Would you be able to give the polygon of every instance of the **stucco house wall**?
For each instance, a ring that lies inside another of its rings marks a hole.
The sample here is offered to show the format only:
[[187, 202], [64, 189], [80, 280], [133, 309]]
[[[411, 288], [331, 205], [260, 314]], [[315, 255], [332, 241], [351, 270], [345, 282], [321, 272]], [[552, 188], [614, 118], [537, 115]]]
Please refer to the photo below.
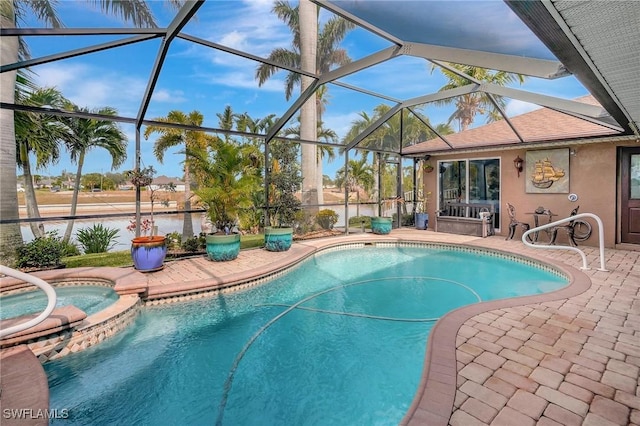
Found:
[[[430, 215], [429, 227], [433, 230], [435, 225], [435, 217], [438, 206], [438, 172], [437, 162], [464, 159], [489, 158], [499, 158], [501, 162], [501, 172], [500, 227], [495, 234], [507, 237], [509, 218], [506, 212], [506, 202], [515, 205], [518, 220], [530, 223], [533, 227], [533, 216], [525, 213], [533, 212], [537, 207], [542, 206], [559, 215], [557, 219], [568, 216], [573, 208], [580, 206], [579, 213], [592, 213], [600, 217], [603, 223], [605, 247], [615, 247], [618, 234], [617, 214], [618, 208], [618, 168], [617, 149], [626, 143], [592, 143], [580, 145], [555, 145], [551, 148], [570, 148], [569, 163], [569, 193], [575, 193], [579, 199], [575, 202], [569, 201], [567, 193], [526, 193], [526, 174], [524, 170], [518, 176], [513, 161], [518, 156], [525, 160], [527, 149], [505, 149], [472, 153], [449, 154], [440, 156], [433, 155], [430, 162], [436, 167], [432, 173], [423, 172], [425, 186], [424, 191], [432, 191], [432, 200], [427, 207]], [[591, 238], [580, 244], [598, 246], [597, 223], [591, 219], [585, 219], [592, 223], [593, 232]], [[565, 232], [558, 232], [557, 244], [568, 244]], [[521, 238], [521, 231], [517, 230], [515, 238]], [[542, 148], [530, 148], [530, 150]]]

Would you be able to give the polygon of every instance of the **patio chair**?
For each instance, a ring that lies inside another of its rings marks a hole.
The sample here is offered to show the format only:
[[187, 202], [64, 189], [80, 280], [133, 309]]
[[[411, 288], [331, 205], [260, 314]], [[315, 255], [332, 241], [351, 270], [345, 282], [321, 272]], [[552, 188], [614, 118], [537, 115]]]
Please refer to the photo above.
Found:
[[[566, 231], [571, 246], [576, 247], [578, 246], [574, 237], [575, 231], [574, 233], [575, 219], [565, 224], [560, 225], [550, 229], [550, 240], [549, 244], [555, 244], [557, 236], [558, 230], [563, 229]], [[578, 206], [572, 210], [569, 217], [575, 216], [578, 212], [580, 206]]]
[[516, 219], [515, 208], [512, 204], [506, 203], [507, 207], [507, 211], [509, 216], [510, 221], [509, 228], [509, 233], [505, 240], [512, 239], [514, 237], [516, 228], [519, 227], [521, 228], [523, 233], [530, 229], [530, 224], [523, 222], [521, 222]]

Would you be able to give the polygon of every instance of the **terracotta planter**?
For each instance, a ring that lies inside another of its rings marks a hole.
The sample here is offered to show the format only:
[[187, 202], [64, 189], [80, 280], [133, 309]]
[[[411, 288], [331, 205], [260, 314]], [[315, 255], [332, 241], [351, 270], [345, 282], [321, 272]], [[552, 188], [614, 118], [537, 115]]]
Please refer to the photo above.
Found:
[[206, 251], [210, 260], [217, 261], [228, 261], [236, 259], [240, 251], [240, 234], [218, 235], [206, 235]]
[[167, 251], [166, 240], [165, 236], [145, 236], [132, 239], [131, 250], [131, 255], [135, 269], [144, 272], [150, 272], [159, 270], [163, 268], [163, 264]]
[[389, 234], [392, 228], [392, 217], [371, 217], [371, 228], [373, 233], [382, 235]]
[[275, 228], [277, 227], [265, 227], [265, 248], [267, 251], [280, 252], [289, 250], [292, 244], [293, 236], [293, 228], [291, 227]]

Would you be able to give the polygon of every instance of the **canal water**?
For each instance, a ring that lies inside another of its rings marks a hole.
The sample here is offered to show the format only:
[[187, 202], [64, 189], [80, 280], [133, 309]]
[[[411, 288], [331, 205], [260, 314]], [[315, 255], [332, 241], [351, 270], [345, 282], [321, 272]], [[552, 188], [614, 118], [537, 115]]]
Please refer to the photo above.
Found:
[[[119, 229], [118, 233], [116, 237], [115, 245], [111, 251], [129, 250], [134, 234], [126, 229], [130, 222], [129, 218], [98, 218], [94, 219], [75, 220], [72, 235], [72, 240], [75, 240], [76, 232], [80, 229], [92, 227], [96, 223], [100, 223], [105, 227]], [[154, 215], [155, 224], [158, 228], [158, 235], [164, 235], [173, 232], [182, 233], [183, 225], [183, 214], [176, 214], [172, 215]], [[58, 236], [62, 237], [66, 231], [67, 221], [56, 221], [52, 222], [44, 222], [45, 232], [57, 231]], [[349, 216], [354, 217], [358, 213], [362, 216], [371, 216], [373, 213], [373, 207], [369, 205], [361, 206], [359, 210], [353, 205], [349, 205]], [[331, 206], [330, 209], [335, 211], [338, 215], [338, 221], [334, 226], [338, 228], [343, 228], [345, 224], [344, 208], [337, 206]], [[192, 213], [192, 219], [194, 234], [197, 235], [201, 232], [201, 213]], [[32, 241], [34, 237], [28, 224], [21, 224], [22, 239], [26, 242]], [[148, 215], [143, 215], [143, 218], [148, 218]]]

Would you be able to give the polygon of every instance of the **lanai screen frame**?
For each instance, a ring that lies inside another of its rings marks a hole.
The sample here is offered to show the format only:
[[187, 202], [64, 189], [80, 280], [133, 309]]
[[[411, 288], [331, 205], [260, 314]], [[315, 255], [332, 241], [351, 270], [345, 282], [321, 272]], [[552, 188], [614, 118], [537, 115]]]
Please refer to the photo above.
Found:
[[[598, 124], [621, 133], [629, 133], [627, 126], [618, 124], [604, 108], [478, 81], [464, 75], [470, 82], [467, 86], [451, 90], [429, 94], [406, 100], [398, 99], [340, 82], [340, 78], [403, 55], [418, 57], [460, 75], [459, 71], [449, 66], [448, 62], [458, 63], [548, 79], [553, 79], [569, 75], [568, 71], [560, 61], [517, 56], [425, 44], [403, 40], [348, 12], [340, 7], [339, 1], [311, 0], [319, 6], [326, 9], [391, 42], [393, 45], [324, 74], [314, 74], [187, 34], [181, 31], [194, 16], [205, 0], [186, 2], [166, 28], [61, 28], [57, 29], [29, 28], [2, 29], [1, 36], [21, 36], [132, 35], [128, 38], [0, 66], [0, 73], [8, 72], [108, 49], [158, 38], [162, 39], [136, 117], [105, 116], [89, 113], [71, 112], [13, 104], [1, 103], [0, 108], [22, 111], [41, 112], [53, 115], [113, 121], [135, 125], [135, 169], [140, 167], [141, 127], [151, 125], [201, 131], [226, 135], [234, 135], [264, 139], [266, 152], [271, 140], [284, 139], [293, 143], [304, 143], [333, 146], [345, 150], [345, 166], [351, 150], [361, 148], [359, 144], [395, 114], [408, 109], [455, 152], [455, 148], [441, 135], [413, 108], [419, 105], [480, 91], [487, 94], [521, 142], [526, 142], [495, 100], [495, 96], [504, 96], [536, 104]], [[146, 113], [169, 47], [176, 38], [273, 66], [314, 79], [312, 85], [297, 97], [283, 115], [265, 134], [231, 131], [218, 128], [176, 125], [145, 119]], [[279, 138], [278, 133], [315, 91], [324, 84], [336, 85], [395, 103], [388, 112], [346, 145], [292, 138]], [[365, 148], [369, 151], [396, 154], [404, 158], [402, 142], [397, 150], [380, 150]], [[140, 189], [136, 189], [136, 221], [140, 221]], [[414, 169], [417, 159], [424, 157], [425, 153], [413, 153]], [[269, 171], [265, 166], [265, 192]], [[374, 8], [377, 2], [369, 2]], [[401, 127], [400, 140], [404, 136]], [[345, 198], [345, 208], [349, 203]]]

